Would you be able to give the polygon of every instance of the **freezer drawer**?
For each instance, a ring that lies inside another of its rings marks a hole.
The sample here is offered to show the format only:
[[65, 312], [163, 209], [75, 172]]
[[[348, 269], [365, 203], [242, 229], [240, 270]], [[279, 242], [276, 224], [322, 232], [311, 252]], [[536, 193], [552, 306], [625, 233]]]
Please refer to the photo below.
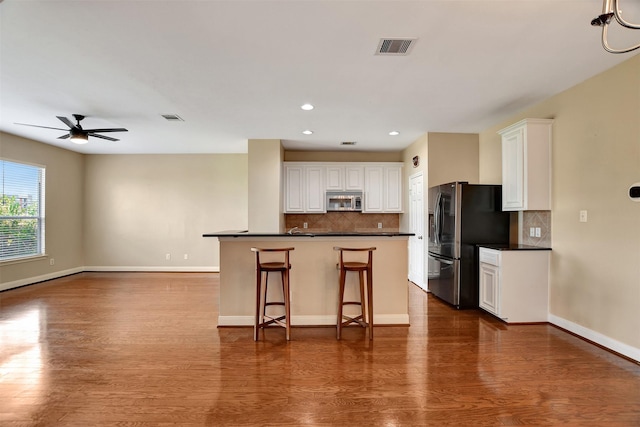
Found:
[[460, 303], [459, 277], [460, 271], [460, 261], [455, 259], [449, 259], [429, 254], [429, 259], [428, 263], [429, 267], [428, 288], [434, 295], [453, 305], [458, 306]]

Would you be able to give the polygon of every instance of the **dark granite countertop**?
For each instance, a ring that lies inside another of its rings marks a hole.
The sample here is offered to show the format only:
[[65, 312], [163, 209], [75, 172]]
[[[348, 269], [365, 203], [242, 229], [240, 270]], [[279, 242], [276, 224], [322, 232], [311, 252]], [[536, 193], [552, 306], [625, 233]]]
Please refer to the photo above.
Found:
[[500, 244], [479, 244], [478, 247], [482, 247], [490, 249], [498, 250], [502, 251], [533, 250], [552, 250], [552, 248], [546, 247], [540, 247], [528, 245], [512, 244], [508, 245]]
[[406, 237], [413, 236], [415, 233], [393, 232], [385, 232], [381, 231], [377, 232], [372, 231], [372, 232], [341, 231], [335, 232], [295, 232], [291, 234], [287, 233], [263, 233], [249, 232], [245, 230], [230, 230], [203, 234], [203, 237], [346, 237], [344, 236], [353, 237]]

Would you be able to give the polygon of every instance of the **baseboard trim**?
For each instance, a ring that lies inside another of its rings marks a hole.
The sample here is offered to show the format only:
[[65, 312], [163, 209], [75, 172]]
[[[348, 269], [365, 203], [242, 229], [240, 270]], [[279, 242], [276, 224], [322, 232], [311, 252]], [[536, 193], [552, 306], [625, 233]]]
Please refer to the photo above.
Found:
[[220, 272], [219, 266], [192, 266], [180, 267], [170, 266], [166, 267], [162, 266], [85, 266], [83, 271], [90, 272]]
[[[332, 326], [336, 324], [336, 315], [311, 315], [307, 316], [301, 315], [291, 316], [291, 326]], [[374, 316], [374, 326], [405, 326], [409, 325], [409, 314], [380, 314]], [[254, 316], [218, 316], [218, 327], [235, 326], [253, 326], [254, 322]]]
[[42, 282], [55, 279], [66, 276], [83, 272], [84, 270], [81, 266], [76, 268], [68, 269], [54, 272], [43, 275], [31, 277], [10, 282], [0, 284], [0, 291], [3, 291], [20, 287]]
[[640, 349], [621, 342], [585, 327], [555, 315], [549, 314], [549, 322], [554, 325], [578, 336], [597, 345], [605, 348], [640, 363]]
[[85, 266], [49, 273], [44, 275], [36, 276], [5, 283], [0, 283], [0, 291], [3, 291], [55, 279], [74, 274], [85, 272], [208, 272], [219, 273], [219, 267], [213, 266], [200, 267], [196, 266], [192, 267], [157, 267], [127, 266]]

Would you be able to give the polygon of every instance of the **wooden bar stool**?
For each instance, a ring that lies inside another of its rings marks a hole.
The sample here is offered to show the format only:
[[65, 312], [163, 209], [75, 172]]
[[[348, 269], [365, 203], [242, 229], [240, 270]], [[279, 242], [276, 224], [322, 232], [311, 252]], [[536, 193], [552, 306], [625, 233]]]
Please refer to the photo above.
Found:
[[[285, 328], [286, 332], [286, 341], [290, 340], [290, 285], [289, 274], [291, 267], [289, 260], [289, 252], [295, 249], [293, 247], [283, 248], [262, 248], [252, 247], [251, 249], [256, 255], [256, 307], [254, 327], [254, 340], [258, 342], [259, 330], [269, 325], [274, 324]], [[279, 272], [281, 277], [283, 296], [283, 301], [267, 301], [268, 276], [270, 272]], [[284, 261], [270, 261], [262, 262], [260, 259], [260, 253], [275, 253], [280, 252], [284, 253]], [[283, 306], [285, 314], [280, 316], [274, 315], [267, 315], [267, 306]]]
[[[373, 298], [372, 287], [373, 283], [372, 268], [372, 255], [376, 247], [360, 248], [354, 248], [334, 247], [335, 250], [340, 252], [339, 259], [339, 300], [337, 322], [337, 340], [341, 339], [342, 327], [353, 323], [357, 323], [366, 328], [369, 327], [369, 339], [373, 340]], [[359, 273], [359, 277], [360, 297], [360, 301], [344, 301], [346, 273], [350, 271]], [[368, 262], [344, 261], [344, 252], [363, 252], [368, 250]], [[350, 317], [343, 314], [343, 309], [345, 305], [359, 305], [361, 308], [361, 314], [355, 317]], [[366, 271], [366, 293], [364, 276]]]

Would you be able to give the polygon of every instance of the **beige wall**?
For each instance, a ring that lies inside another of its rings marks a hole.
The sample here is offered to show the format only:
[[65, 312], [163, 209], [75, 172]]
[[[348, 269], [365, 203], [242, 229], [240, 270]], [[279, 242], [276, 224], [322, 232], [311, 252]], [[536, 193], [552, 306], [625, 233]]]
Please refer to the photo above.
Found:
[[284, 220], [282, 194], [282, 164], [284, 153], [280, 140], [274, 139], [253, 139], [248, 141], [248, 186], [249, 190], [248, 197], [249, 208], [248, 212], [249, 216], [248, 226], [249, 232], [269, 232], [278, 233], [284, 229]]
[[428, 140], [429, 161], [428, 172], [428, 187], [456, 181], [465, 181], [471, 183], [479, 183], [479, 138], [478, 134], [440, 133], [428, 133]]
[[[218, 268], [219, 264], [219, 245], [216, 238], [202, 238], [203, 233], [247, 228], [247, 156], [243, 154], [199, 154], [191, 155], [86, 155], [86, 191], [84, 241], [86, 266], [114, 268], [186, 270]], [[166, 260], [166, 253], [171, 254], [171, 260]]]
[[[0, 157], [9, 160], [45, 166], [46, 191], [45, 196], [46, 217], [45, 238], [45, 249], [48, 256], [24, 262], [0, 264], [0, 289], [13, 286], [30, 283], [27, 279], [36, 278], [44, 280], [62, 272], [74, 272], [83, 266], [82, 238], [84, 175], [84, 155], [8, 134], [0, 133]], [[54, 258], [55, 264], [50, 266], [50, 258]]]
[[[550, 279], [550, 306], [551, 320], [560, 325], [578, 330], [585, 327], [588, 337], [619, 347], [631, 346], [630, 352], [640, 356], [640, 244], [640, 203], [634, 203], [627, 197], [629, 185], [640, 180], [640, 54], [627, 61], [485, 131], [480, 134], [480, 181], [484, 183], [500, 183], [500, 139], [496, 131], [523, 118], [554, 118], [552, 150], [552, 257]], [[578, 219], [580, 210], [588, 210], [588, 222], [582, 224]]]
[[[419, 172], [423, 172], [423, 191], [425, 206], [425, 219], [424, 230], [428, 230], [426, 217], [428, 200], [426, 196], [428, 193], [428, 170], [429, 158], [428, 141], [429, 139], [428, 134], [424, 134], [402, 152], [402, 162], [404, 163], [403, 174], [403, 186], [404, 214], [400, 214], [400, 225], [399, 229], [403, 231], [410, 231], [410, 206], [409, 183], [410, 176]], [[412, 159], [416, 156], [420, 157], [418, 166], [414, 167]]]
[[[400, 230], [409, 230], [409, 177], [418, 172], [423, 172], [425, 213], [428, 212], [428, 188], [440, 184], [456, 181], [466, 181], [473, 183], [479, 183], [479, 138], [477, 134], [441, 133], [427, 133], [414, 142], [402, 152], [404, 165], [405, 214], [401, 216]], [[414, 168], [412, 160], [415, 155], [420, 157], [419, 165]], [[426, 223], [424, 230], [428, 230]]]

